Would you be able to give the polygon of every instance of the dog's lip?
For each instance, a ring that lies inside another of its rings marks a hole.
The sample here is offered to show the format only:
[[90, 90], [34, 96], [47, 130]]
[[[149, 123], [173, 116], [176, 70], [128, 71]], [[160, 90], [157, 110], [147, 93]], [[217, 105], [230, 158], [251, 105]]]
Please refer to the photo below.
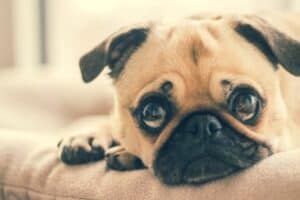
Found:
[[[198, 184], [204, 183], [216, 179], [221, 178], [249, 167], [260, 161], [255, 159], [250, 159], [242, 155], [220, 146], [216, 145], [216, 146], [207, 149], [205, 153], [199, 155], [192, 158], [187, 161], [182, 169], [182, 175], [181, 180], [187, 183]], [[270, 155], [271, 155], [268, 147], [263, 147]]]
[[[260, 160], [272, 154], [269, 148], [265, 146], [257, 146], [256, 149], [261, 149], [266, 155], [262, 157], [257, 157], [253, 158], [251, 155], [255, 153], [244, 155], [240, 153], [233, 151], [229, 148], [225, 148], [221, 146], [215, 145], [208, 148], [203, 152], [195, 155], [189, 158], [184, 158], [185, 161], [173, 172], [179, 177], [174, 182], [170, 180], [168, 176], [158, 176], [164, 183], [173, 185], [174, 184], [188, 183], [189, 184], [200, 184], [208, 182], [212, 180], [218, 179], [229, 175], [252, 166]], [[155, 171], [155, 175], [160, 175], [156, 173], [159, 171]], [[248, 147], [252, 148], [253, 144]]]
[[[239, 170], [241, 170], [241, 168], [235, 166], [209, 155], [200, 155], [200, 156], [186, 163], [183, 169], [182, 170], [182, 178], [181, 176], [182, 181], [186, 182], [187, 183], [199, 184], [203, 183], [219, 178], [226, 176], [235, 172]], [[208, 160], [213, 161], [213, 163], [207, 162]]]
[[207, 151], [209, 156], [210, 155], [215, 158], [223, 162], [236, 167], [241, 168], [246, 168], [252, 165], [256, 162], [257, 162], [256, 160], [252, 160], [242, 155], [243, 154], [233, 152], [225, 147], [221, 147], [216, 145], [217, 146], [209, 147], [208, 147]]

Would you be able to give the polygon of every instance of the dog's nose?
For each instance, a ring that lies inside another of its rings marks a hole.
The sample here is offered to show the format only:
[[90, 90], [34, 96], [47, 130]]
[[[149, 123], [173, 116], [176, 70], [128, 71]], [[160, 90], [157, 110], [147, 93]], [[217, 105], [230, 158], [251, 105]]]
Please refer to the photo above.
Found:
[[182, 131], [193, 136], [197, 136], [199, 138], [204, 139], [208, 139], [215, 136], [216, 134], [222, 130], [222, 125], [219, 119], [213, 115], [211, 114], [194, 114], [186, 119], [186, 121], [184, 124], [183, 129]]

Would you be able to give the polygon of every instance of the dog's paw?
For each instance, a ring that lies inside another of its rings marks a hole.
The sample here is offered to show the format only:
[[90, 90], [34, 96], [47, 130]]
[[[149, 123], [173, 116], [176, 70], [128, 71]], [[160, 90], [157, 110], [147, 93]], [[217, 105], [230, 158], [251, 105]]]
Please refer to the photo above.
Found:
[[108, 168], [111, 169], [121, 171], [132, 170], [145, 168], [141, 160], [135, 156], [126, 151], [123, 147], [119, 146], [115, 146], [117, 147], [110, 148], [105, 154], [105, 157], [107, 165]]
[[58, 143], [58, 151], [59, 157], [65, 164], [72, 165], [98, 161], [98, 160], [102, 160], [104, 157], [104, 150], [102, 146], [98, 143], [94, 136], [91, 136], [94, 134], [89, 134], [91, 135], [84, 135], [70, 136], [63, 139]]

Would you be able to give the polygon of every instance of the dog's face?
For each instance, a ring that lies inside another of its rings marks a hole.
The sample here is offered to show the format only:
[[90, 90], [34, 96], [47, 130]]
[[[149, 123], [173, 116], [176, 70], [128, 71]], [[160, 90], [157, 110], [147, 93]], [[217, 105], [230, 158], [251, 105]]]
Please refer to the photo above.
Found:
[[[300, 51], [299, 43], [282, 34], [255, 17], [219, 16], [202, 19], [192, 18], [173, 25], [153, 24], [137, 27], [116, 33], [96, 48], [83, 57], [80, 64], [84, 80], [88, 82], [95, 78], [102, 70], [105, 65], [109, 65], [116, 90], [116, 127], [121, 144], [130, 152], [137, 156], [164, 182], [169, 184], [188, 183], [200, 183], [227, 175], [237, 170], [245, 168], [270, 155], [281, 147], [280, 142], [286, 131], [287, 113], [286, 107], [281, 93], [279, 73], [285, 73], [282, 68], [298, 76], [300, 71], [296, 67], [300, 65], [300, 60], [294, 55], [299, 55]], [[289, 51], [291, 46], [294, 52]]]

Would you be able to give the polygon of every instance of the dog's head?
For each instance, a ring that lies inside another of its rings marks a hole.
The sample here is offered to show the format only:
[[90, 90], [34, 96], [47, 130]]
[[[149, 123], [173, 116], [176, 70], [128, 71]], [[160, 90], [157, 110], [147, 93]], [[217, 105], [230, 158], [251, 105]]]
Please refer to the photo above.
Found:
[[227, 16], [208, 17], [203, 19], [191, 18], [176, 24], [159, 24], [151, 23], [121, 30], [111, 36], [97, 47], [81, 58], [80, 65], [84, 82], [91, 82], [107, 65], [111, 70], [110, 74], [116, 87], [117, 101], [115, 116], [118, 120], [115, 125], [118, 132], [121, 144], [130, 152], [137, 156], [164, 182], [169, 184], [186, 183], [199, 183], [224, 176], [240, 169], [245, 168], [270, 155], [279, 148], [277, 142], [286, 130], [287, 112], [281, 91], [279, 74], [285, 70], [294, 75], [300, 75], [300, 43], [279, 31], [260, 18], [253, 16]]

